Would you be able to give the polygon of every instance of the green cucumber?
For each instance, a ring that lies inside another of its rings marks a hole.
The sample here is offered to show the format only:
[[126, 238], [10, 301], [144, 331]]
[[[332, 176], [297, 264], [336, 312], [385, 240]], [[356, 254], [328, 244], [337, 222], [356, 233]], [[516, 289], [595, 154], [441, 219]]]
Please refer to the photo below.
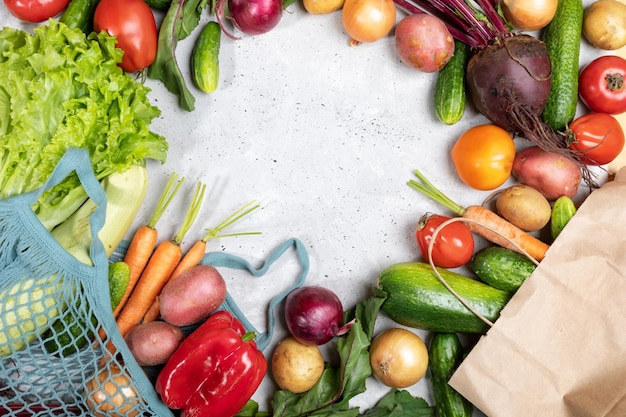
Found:
[[448, 381], [463, 359], [464, 354], [461, 342], [456, 333], [442, 333], [436, 332], [432, 337], [429, 348], [429, 374], [434, 396], [436, 413], [438, 417], [471, 417], [473, 412], [473, 405], [449, 385]]
[[536, 264], [525, 256], [516, 252], [499, 246], [488, 246], [477, 251], [473, 256], [470, 262], [471, 267], [479, 278], [484, 282], [489, 285], [500, 290], [512, 293], [516, 292], [524, 281], [529, 277], [536, 268]]
[[157, 10], [164, 11], [168, 10], [171, 5], [172, 1], [173, 0], [145, 0], [146, 4], [150, 7]]
[[546, 105], [542, 113], [542, 119], [549, 126], [558, 131], [563, 131], [575, 116], [578, 99], [578, 81], [580, 46], [582, 30], [583, 10], [582, 0], [559, 0], [555, 16], [545, 29], [543, 39], [546, 45], [551, 61], [552, 69], [552, 85]]
[[108, 279], [109, 277], [109, 288], [111, 304], [111, 310], [114, 311], [121, 301], [129, 284], [130, 278], [130, 267], [125, 261], [119, 261], [109, 264]]
[[551, 213], [551, 222], [550, 226], [552, 239], [556, 239], [577, 211], [576, 207], [572, 199], [567, 196], [561, 196], [554, 202]]
[[59, 19], [63, 23], [72, 28], [78, 28], [88, 35], [93, 29], [93, 17], [97, 6], [100, 0], [71, 0]]
[[[406, 262], [390, 265], [379, 274], [377, 291], [386, 298], [380, 309], [397, 323], [411, 327], [440, 332], [485, 333], [489, 326], [485, 322], [466, 307], [440, 281], [429, 264], [424, 262]], [[446, 269], [438, 268], [437, 270], [445, 281], [476, 311], [491, 322], [495, 321], [510, 298], [511, 294], [494, 288], [486, 284]]]
[[201, 32], [194, 46], [192, 53], [192, 77], [196, 86], [204, 92], [211, 93], [217, 89], [219, 78], [219, 61], [218, 57], [221, 39], [221, 29], [218, 23], [214, 21], [210, 21], [205, 26]]
[[[87, 327], [87, 323], [83, 317], [77, 317], [68, 310], [64, 313], [60, 319], [54, 322], [51, 328], [44, 336], [45, 341], [44, 346], [48, 353], [61, 356], [68, 356], [75, 353], [88, 344], [93, 334]], [[125, 292], [130, 280], [130, 268], [124, 261], [109, 264], [108, 278], [109, 282], [109, 289], [111, 304], [111, 312], [115, 309], [120, 302]], [[97, 320], [95, 316], [91, 316], [91, 326], [97, 327]]]
[[435, 85], [434, 92], [434, 107], [437, 118], [442, 122], [446, 124], [451, 125], [460, 121], [465, 111], [466, 103], [465, 70], [469, 55], [469, 47], [465, 44], [455, 40], [455, 45], [454, 54], [443, 69], [439, 71]]

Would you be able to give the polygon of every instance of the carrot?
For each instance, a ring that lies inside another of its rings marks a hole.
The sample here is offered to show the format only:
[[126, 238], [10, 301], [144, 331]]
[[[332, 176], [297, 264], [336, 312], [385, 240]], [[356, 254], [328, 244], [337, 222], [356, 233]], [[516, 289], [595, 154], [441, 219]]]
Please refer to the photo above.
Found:
[[130, 267], [130, 279], [125, 293], [123, 297], [113, 313], [115, 318], [123, 307], [137, 283], [152, 254], [158, 238], [158, 233], [156, 229], [156, 225], [162, 216], [184, 181], [184, 178], [178, 179], [178, 174], [172, 173], [169, 178], [151, 217], [147, 224], [143, 225], [135, 232], [125, 255], [124, 260]]
[[181, 244], [185, 235], [195, 220], [197, 216], [204, 195], [205, 185], [198, 182], [188, 211], [180, 229], [171, 240], [161, 242], [154, 251], [141, 275], [133, 292], [117, 318], [117, 324], [120, 331], [124, 337], [135, 325], [139, 324], [182, 258], [182, 251]]
[[410, 180], [407, 184], [411, 187], [446, 207], [457, 215], [467, 220], [467, 224], [471, 231], [496, 244], [531, 257], [541, 262], [550, 246], [512, 224], [484, 206], [475, 205], [467, 207], [463, 207], [452, 200], [435, 187], [423, 174], [416, 170], [413, 172], [420, 181]]
[[[184, 256], [170, 276], [168, 282], [174, 279], [183, 272], [199, 264], [204, 256], [206, 251], [207, 243], [210, 240], [222, 237], [238, 236], [243, 235], [259, 234], [261, 232], [249, 232], [225, 234], [220, 234], [221, 231], [260, 207], [258, 204], [250, 207], [255, 201], [254, 200], [249, 202], [234, 212], [216, 226], [208, 231], [204, 237], [194, 243], [190, 249], [186, 252]], [[160, 304], [157, 298], [143, 317], [144, 322], [156, 320], [160, 313]]]
[[225, 234], [219, 234], [225, 229], [261, 206], [257, 205], [250, 207], [254, 202], [254, 200], [249, 202], [234, 212], [212, 229], [208, 229], [206, 235], [200, 240], [196, 241], [192, 247], [187, 252], [175, 270], [170, 279], [172, 279], [184, 271], [200, 263], [206, 251], [207, 241], [217, 238], [256, 234], [260, 234], [260, 232], [249, 232]]

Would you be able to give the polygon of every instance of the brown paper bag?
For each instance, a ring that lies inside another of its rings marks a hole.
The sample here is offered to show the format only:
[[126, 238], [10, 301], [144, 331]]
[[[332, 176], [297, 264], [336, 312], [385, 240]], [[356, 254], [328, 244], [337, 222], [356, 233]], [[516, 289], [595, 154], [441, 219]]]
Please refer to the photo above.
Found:
[[492, 328], [479, 341], [452, 377], [449, 384], [490, 417], [626, 417], [626, 168], [620, 170], [615, 180], [604, 185], [589, 196], [548, 251], [546, 257], [509, 302]]

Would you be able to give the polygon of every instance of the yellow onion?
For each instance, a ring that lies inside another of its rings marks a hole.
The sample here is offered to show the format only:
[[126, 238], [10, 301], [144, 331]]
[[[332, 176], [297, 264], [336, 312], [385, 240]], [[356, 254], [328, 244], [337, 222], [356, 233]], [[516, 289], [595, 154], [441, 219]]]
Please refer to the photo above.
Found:
[[422, 339], [416, 334], [411, 331], [401, 328], [390, 328], [377, 335], [370, 346], [370, 362], [374, 376], [382, 383], [393, 388], [406, 388], [418, 382], [425, 375], [428, 365], [428, 350]]
[[112, 364], [108, 367], [105, 367], [99, 370], [95, 376], [86, 383], [86, 388], [89, 395], [86, 402], [91, 411], [91, 415], [95, 417], [136, 417], [140, 413], [134, 409], [139, 403], [137, 395], [132, 386], [130, 379], [117, 365]]
[[396, 7], [393, 0], [346, 0], [343, 6], [342, 13], [342, 21], [344, 28], [353, 41], [370, 43], [381, 39], [389, 33], [395, 24], [396, 16]]
[[518, 29], [528, 31], [538, 30], [546, 26], [552, 21], [556, 12], [558, 0], [503, 0], [501, 4], [503, 13], [506, 19]]

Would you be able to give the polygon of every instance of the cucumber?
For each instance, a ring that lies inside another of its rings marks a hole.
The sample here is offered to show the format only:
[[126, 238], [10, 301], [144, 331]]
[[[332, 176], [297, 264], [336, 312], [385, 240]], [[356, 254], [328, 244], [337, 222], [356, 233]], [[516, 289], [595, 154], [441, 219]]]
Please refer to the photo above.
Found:
[[129, 284], [130, 278], [130, 267], [126, 262], [122, 261], [110, 263], [108, 275], [109, 281], [109, 288], [111, 304], [111, 310], [114, 311], [121, 301]]
[[551, 212], [550, 226], [552, 239], [556, 239], [577, 211], [576, 207], [573, 201], [570, 197], [564, 195], [555, 200]]
[[582, 0], [559, 0], [555, 16], [545, 29], [543, 39], [546, 45], [551, 61], [552, 69], [552, 85], [546, 105], [542, 113], [542, 119], [549, 126], [558, 131], [564, 130], [569, 122], [575, 117], [578, 100], [578, 79], [580, 48], [582, 30], [583, 10]]
[[[67, 310], [60, 319], [55, 321], [50, 330], [48, 330], [44, 336], [45, 341], [44, 346], [47, 352], [54, 355], [64, 356], [68, 356], [75, 353], [88, 344], [93, 334], [87, 327], [87, 323], [83, 317], [77, 317]], [[109, 264], [108, 280], [111, 305], [111, 312], [115, 309], [122, 299], [130, 280], [130, 268], [124, 261]], [[93, 327], [97, 327], [97, 320], [95, 316], [91, 316], [90, 320]]]
[[461, 342], [456, 333], [440, 333], [436, 332], [432, 337], [429, 348], [429, 372], [435, 403], [436, 415], [439, 417], [471, 417], [473, 412], [473, 405], [449, 385], [448, 382], [454, 372], [462, 361], [464, 354]]
[[470, 261], [470, 265], [476, 274], [482, 281], [495, 288], [512, 293], [516, 292], [524, 281], [532, 274], [536, 267], [535, 263], [523, 255], [503, 247], [495, 246], [488, 246], [476, 252]]
[[219, 61], [218, 57], [221, 39], [221, 29], [218, 23], [214, 21], [210, 21], [205, 26], [201, 32], [194, 46], [192, 53], [192, 77], [196, 86], [204, 92], [211, 93], [217, 89], [219, 78]]
[[93, 31], [93, 17], [97, 6], [100, 0], [71, 0], [59, 19], [63, 23], [72, 28], [78, 28], [87, 34]]
[[[485, 333], [489, 326], [459, 301], [440, 281], [429, 264], [424, 262], [406, 262], [390, 265], [379, 274], [377, 291], [386, 298], [380, 309], [397, 323], [411, 327], [440, 332]], [[479, 281], [442, 268], [438, 268], [440, 275], [473, 309], [493, 323], [512, 295]]]
[[469, 55], [469, 47], [465, 44], [455, 40], [455, 45], [454, 54], [443, 69], [439, 71], [434, 90], [434, 107], [436, 116], [442, 122], [448, 125], [454, 124], [461, 120], [465, 110], [466, 104], [465, 70]]
[[171, 5], [172, 1], [173, 0], [145, 0], [146, 4], [150, 7], [154, 9], [164, 11], [168, 10]]

